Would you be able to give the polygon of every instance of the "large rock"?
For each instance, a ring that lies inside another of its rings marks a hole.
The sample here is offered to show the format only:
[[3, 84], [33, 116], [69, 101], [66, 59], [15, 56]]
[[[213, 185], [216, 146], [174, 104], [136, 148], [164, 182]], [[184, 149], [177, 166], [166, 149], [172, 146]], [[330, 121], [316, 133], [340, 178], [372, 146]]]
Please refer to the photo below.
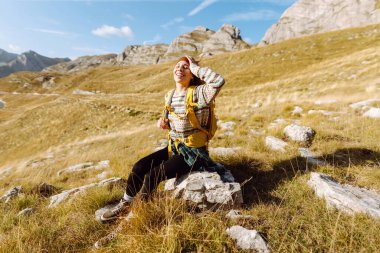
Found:
[[370, 99], [362, 101], [355, 103], [351, 104], [350, 107], [356, 109], [363, 109], [370, 108], [371, 105], [375, 103], [380, 103], [380, 99]]
[[22, 186], [17, 186], [15, 187], [14, 187], [9, 190], [0, 198], [0, 202], [8, 203], [11, 200], [15, 198], [21, 193], [23, 189]]
[[293, 141], [304, 143], [310, 145], [312, 142], [316, 133], [312, 128], [304, 126], [297, 125], [295, 124], [291, 124], [284, 128], [284, 135]]
[[193, 172], [178, 179], [168, 179], [165, 185], [165, 190], [172, 190], [174, 197], [183, 199], [193, 203], [198, 207], [202, 209], [208, 209], [225, 208], [229, 209], [232, 207], [239, 207], [243, 202], [241, 188], [239, 183], [231, 182], [226, 182], [222, 180], [219, 174], [211, 172]]
[[335, 207], [340, 210], [349, 214], [359, 213], [365, 213], [376, 218], [380, 218], [380, 195], [373, 191], [362, 188], [356, 187], [349, 185], [343, 185], [337, 182], [332, 178], [325, 174], [318, 173], [312, 172], [308, 185], [313, 189], [317, 196], [326, 200], [328, 207]]
[[308, 0], [299, 0], [283, 13], [279, 21], [269, 28], [259, 44], [260, 45], [264, 45], [271, 44], [285, 40], [314, 34], [353, 27], [364, 26], [372, 24], [380, 23], [380, 11], [377, 0], [316, 0], [312, 1]]
[[104, 187], [109, 186], [120, 185], [125, 184], [125, 180], [120, 178], [108, 178], [110, 179], [103, 180], [97, 183], [94, 183], [90, 184], [64, 191], [59, 194], [50, 197], [50, 203], [48, 207], [49, 208], [51, 208], [56, 207], [65, 200], [71, 197], [76, 196], [88, 190], [89, 189], [96, 187]]
[[256, 230], [249, 230], [241, 226], [236, 225], [226, 229], [226, 233], [232, 238], [236, 241], [237, 245], [242, 249], [247, 250], [255, 250], [255, 252], [262, 253], [269, 253], [270, 251], [265, 241], [261, 236]]

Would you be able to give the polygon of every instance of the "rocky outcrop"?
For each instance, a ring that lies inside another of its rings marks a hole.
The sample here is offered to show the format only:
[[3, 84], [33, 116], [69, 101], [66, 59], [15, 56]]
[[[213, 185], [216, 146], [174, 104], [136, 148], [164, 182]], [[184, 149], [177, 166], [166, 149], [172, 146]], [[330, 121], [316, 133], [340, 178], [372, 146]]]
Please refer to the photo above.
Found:
[[4, 65], [0, 67], [0, 78], [10, 74], [14, 72], [23, 71], [40, 71], [45, 68], [59, 63], [64, 62], [70, 61], [70, 58], [51, 58], [40, 55], [33, 51], [28, 51], [19, 55], [14, 59], [8, 62]]
[[124, 180], [120, 178], [108, 178], [110, 179], [103, 180], [97, 183], [94, 183], [90, 184], [64, 191], [59, 194], [50, 197], [50, 203], [48, 207], [48, 208], [52, 208], [56, 207], [61, 203], [67, 199], [73, 196], [76, 196], [88, 190], [89, 189], [96, 187], [104, 187], [109, 186], [111, 187], [115, 185], [121, 185], [125, 183], [125, 180]]
[[231, 182], [227, 182], [221, 178], [219, 174], [210, 172], [194, 172], [177, 179], [171, 179], [166, 182], [165, 186], [165, 190], [173, 192], [174, 197], [181, 198], [194, 204], [201, 209], [213, 209], [237, 207], [243, 203], [241, 188], [239, 183]]
[[104, 54], [106, 55], [89, 56], [85, 56], [79, 57], [76, 59], [72, 61], [67, 62], [63, 62], [44, 69], [43, 71], [45, 72], [49, 72], [70, 73], [77, 72], [83, 70], [105, 65], [115, 65], [116, 63], [116, 59], [117, 55], [115, 54]]
[[163, 44], [157, 44], [155, 45], [133, 45], [129, 46], [120, 54], [116, 58], [118, 63], [125, 65], [145, 64], [148, 65], [153, 64], [157, 64], [163, 56], [167, 51], [169, 45]]
[[378, 0], [317, 0], [313, 1], [307, 0], [299, 0], [283, 13], [278, 22], [269, 28], [259, 44], [260, 45], [266, 45], [290, 39], [314, 34], [353, 27], [363, 26], [378, 23], [380, 23], [380, 10]]
[[183, 34], [178, 37], [170, 44], [168, 49], [165, 55], [165, 57], [167, 57], [174, 54], [177, 55], [180, 53], [201, 53], [205, 42], [208, 41], [215, 32], [207, 28], [202, 26], [198, 26], [192, 31], [188, 33]]
[[197, 55], [201, 57], [210, 56], [221, 53], [251, 48], [248, 44], [241, 39], [240, 34], [240, 29], [229, 24], [225, 24], [216, 32], [202, 26], [199, 26], [189, 33], [185, 33], [174, 39], [170, 45], [163, 44], [149, 45], [140, 45], [128, 46], [117, 58], [117, 62], [122, 65], [141, 64], [153, 64], [160, 63], [176, 59], [181, 55], [188, 54], [193, 55]]
[[333, 179], [329, 176], [325, 174], [317, 173], [312, 172], [308, 185], [313, 189], [317, 196], [326, 200], [328, 207], [335, 207], [340, 210], [349, 214], [359, 213], [365, 213], [376, 218], [380, 218], [380, 195], [373, 191], [362, 188], [356, 187], [349, 185], [344, 185], [340, 184]]
[[204, 44], [202, 50], [202, 55], [211, 55], [228, 52], [241, 50], [245, 49], [249, 49], [251, 47], [247, 43], [243, 41], [240, 35], [240, 29], [236, 27], [229, 24], [224, 24], [216, 33], [212, 34], [208, 40]]

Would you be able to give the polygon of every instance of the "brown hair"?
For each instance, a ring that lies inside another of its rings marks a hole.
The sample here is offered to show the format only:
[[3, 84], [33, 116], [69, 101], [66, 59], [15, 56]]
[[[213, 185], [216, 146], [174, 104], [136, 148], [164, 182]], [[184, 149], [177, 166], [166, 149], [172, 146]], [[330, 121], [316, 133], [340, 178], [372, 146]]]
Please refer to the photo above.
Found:
[[[192, 78], [190, 82], [190, 86], [196, 86], [204, 84], [205, 82], [203, 81], [195, 75], [192, 73], [193, 78]], [[186, 62], [190, 65], [190, 63], [187, 57], [183, 56], [184, 57], [180, 57], [177, 61], [177, 63], [181, 61], [185, 61]], [[197, 65], [200, 62], [194, 60]]]

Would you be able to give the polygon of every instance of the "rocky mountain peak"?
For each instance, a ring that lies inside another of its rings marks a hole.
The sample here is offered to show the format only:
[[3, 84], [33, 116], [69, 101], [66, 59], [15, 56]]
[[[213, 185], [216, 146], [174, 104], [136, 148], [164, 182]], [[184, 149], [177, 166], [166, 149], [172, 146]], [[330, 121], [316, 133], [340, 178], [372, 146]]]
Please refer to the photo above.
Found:
[[217, 31], [220, 32], [224, 32], [228, 34], [234, 39], [241, 39], [240, 34], [240, 29], [232, 25], [228, 24], [223, 24], [223, 26]]
[[363, 26], [380, 23], [380, 0], [316, 0], [312, 1], [308, 0], [299, 0], [283, 13], [279, 21], [270, 28], [266, 33], [259, 45], [266, 45], [289, 39], [325, 32], [354, 27]]

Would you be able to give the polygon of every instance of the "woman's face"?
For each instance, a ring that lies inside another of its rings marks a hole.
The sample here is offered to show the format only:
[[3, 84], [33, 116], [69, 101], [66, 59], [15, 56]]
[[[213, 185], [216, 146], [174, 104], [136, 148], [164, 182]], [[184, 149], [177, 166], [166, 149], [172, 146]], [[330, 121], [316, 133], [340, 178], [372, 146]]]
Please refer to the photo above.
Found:
[[177, 83], [180, 83], [184, 85], [189, 85], [192, 78], [192, 74], [189, 67], [189, 63], [188, 63], [185, 61], [179, 61], [175, 66], [173, 72], [174, 81]]

